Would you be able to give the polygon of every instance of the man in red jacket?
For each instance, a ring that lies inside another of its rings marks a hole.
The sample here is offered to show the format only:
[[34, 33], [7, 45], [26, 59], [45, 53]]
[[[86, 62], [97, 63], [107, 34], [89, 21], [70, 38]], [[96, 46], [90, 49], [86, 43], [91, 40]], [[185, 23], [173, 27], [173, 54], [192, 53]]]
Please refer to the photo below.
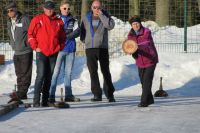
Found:
[[36, 58], [37, 74], [35, 82], [35, 86], [33, 104], [34, 107], [39, 107], [40, 105], [40, 94], [42, 91], [42, 99], [41, 106], [46, 107], [44, 106], [48, 106], [49, 88], [50, 88], [51, 80], [58, 53], [62, 48], [64, 45], [66, 35], [65, 34], [63, 26], [64, 25], [61, 19], [57, 18], [54, 10], [55, 6], [55, 3], [51, 1], [46, 1], [43, 6], [44, 13], [38, 15], [33, 18], [30, 24], [30, 26], [28, 30], [28, 42], [29, 42], [32, 49], [36, 51]]

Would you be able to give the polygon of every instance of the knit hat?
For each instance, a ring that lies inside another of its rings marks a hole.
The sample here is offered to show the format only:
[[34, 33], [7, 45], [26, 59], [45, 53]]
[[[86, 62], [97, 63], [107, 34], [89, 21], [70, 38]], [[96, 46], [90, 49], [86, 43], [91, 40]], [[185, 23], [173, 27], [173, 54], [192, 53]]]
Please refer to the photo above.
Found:
[[52, 1], [47, 1], [45, 2], [43, 7], [47, 9], [54, 9], [55, 7], [55, 3]]
[[132, 24], [134, 22], [142, 23], [141, 22], [141, 20], [139, 16], [136, 15], [134, 16], [129, 19], [129, 23]]
[[17, 6], [15, 2], [10, 2], [6, 5], [5, 10], [7, 10], [11, 8], [17, 8]]

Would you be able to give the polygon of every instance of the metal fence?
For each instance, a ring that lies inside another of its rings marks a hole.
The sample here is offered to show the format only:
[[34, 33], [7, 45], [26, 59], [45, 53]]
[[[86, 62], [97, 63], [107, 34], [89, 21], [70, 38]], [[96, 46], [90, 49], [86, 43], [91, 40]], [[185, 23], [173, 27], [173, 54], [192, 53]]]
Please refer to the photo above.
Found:
[[[102, 0], [103, 6], [104, 9], [108, 10], [115, 20], [116, 24], [115, 29], [109, 33], [109, 49], [111, 57], [118, 57], [122, 55], [121, 46], [122, 43], [125, 39], [130, 29], [130, 26], [127, 21], [130, 16], [135, 14], [139, 14], [143, 20], [143, 25], [151, 29], [155, 44], [158, 50], [158, 51], [169, 52], [187, 52], [200, 53], [200, 11], [200, 0], [122, 0]], [[0, 54], [5, 54], [7, 60], [12, 59], [13, 52], [7, 43], [9, 39], [7, 35], [6, 24], [7, 19], [5, 14], [3, 10], [6, 4], [10, 0], [0, 0]], [[31, 17], [42, 12], [42, 4], [44, 0], [16, 0], [19, 10], [27, 14]], [[71, 10], [79, 19], [81, 22], [81, 16], [83, 13], [83, 2], [87, 1], [87, 9], [90, 9], [90, 4], [92, 0], [71, 0]], [[163, 19], [158, 17], [159, 13], [158, 9], [164, 9], [163, 4], [159, 4], [159, 2], [163, 2], [167, 3], [167, 8], [165, 7], [168, 16], [163, 20], [167, 20], [167, 23], [163, 24], [159, 24]], [[83, 46], [79, 40], [77, 40], [78, 44], [77, 45], [78, 49], [77, 54], [85, 52]], [[58, 12], [60, 0], [54, 0], [57, 4], [56, 8]]]

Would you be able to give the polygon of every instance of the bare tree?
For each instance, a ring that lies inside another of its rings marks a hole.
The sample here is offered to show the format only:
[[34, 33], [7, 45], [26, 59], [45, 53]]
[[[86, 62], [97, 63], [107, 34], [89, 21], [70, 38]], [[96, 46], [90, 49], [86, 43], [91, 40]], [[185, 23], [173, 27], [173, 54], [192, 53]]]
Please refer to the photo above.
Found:
[[193, 9], [192, 2], [191, 0], [188, 0], [188, 5], [187, 3], [188, 8], [186, 9], [190, 12], [187, 12], [187, 22], [188, 26], [189, 26], [193, 25], [192, 12]]
[[130, 17], [134, 15], [139, 15], [139, 0], [129, 0], [129, 17]]
[[198, 4], [199, 12], [200, 15], [200, 0], [197, 0]]
[[23, 12], [24, 10], [24, 4], [22, 0], [20, 0], [20, 2], [19, 0], [17, 4], [19, 11]]
[[165, 26], [169, 24], [169, 0], [156, 0], [156, 22], [161, 26]]
[[82, 0], [81, 11], [81, 19], [82, 19], [88, 10], [88, 5], [89, 1], [87, 0]]

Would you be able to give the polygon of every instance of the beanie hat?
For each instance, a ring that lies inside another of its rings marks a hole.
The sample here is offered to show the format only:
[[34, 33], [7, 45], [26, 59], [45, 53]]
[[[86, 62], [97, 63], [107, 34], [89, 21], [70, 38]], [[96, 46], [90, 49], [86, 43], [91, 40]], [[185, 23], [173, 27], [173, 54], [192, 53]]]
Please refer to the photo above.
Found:
[[47, 1], [45, 2], [43, 7], [47, 9], [54, 9], [55, 7], [55, 3], [52, 1]]
[[133, 22], [137, 22], [141, 24], [141, 20], [139, 16], [136, 15], [134, 16], [129, 19], [129, 23], [132, 24]]
[[7, 10], [11, 8], [17, 8], [17, 6], [15, 2], [10, 2], [6, 5], [5, 10]]

